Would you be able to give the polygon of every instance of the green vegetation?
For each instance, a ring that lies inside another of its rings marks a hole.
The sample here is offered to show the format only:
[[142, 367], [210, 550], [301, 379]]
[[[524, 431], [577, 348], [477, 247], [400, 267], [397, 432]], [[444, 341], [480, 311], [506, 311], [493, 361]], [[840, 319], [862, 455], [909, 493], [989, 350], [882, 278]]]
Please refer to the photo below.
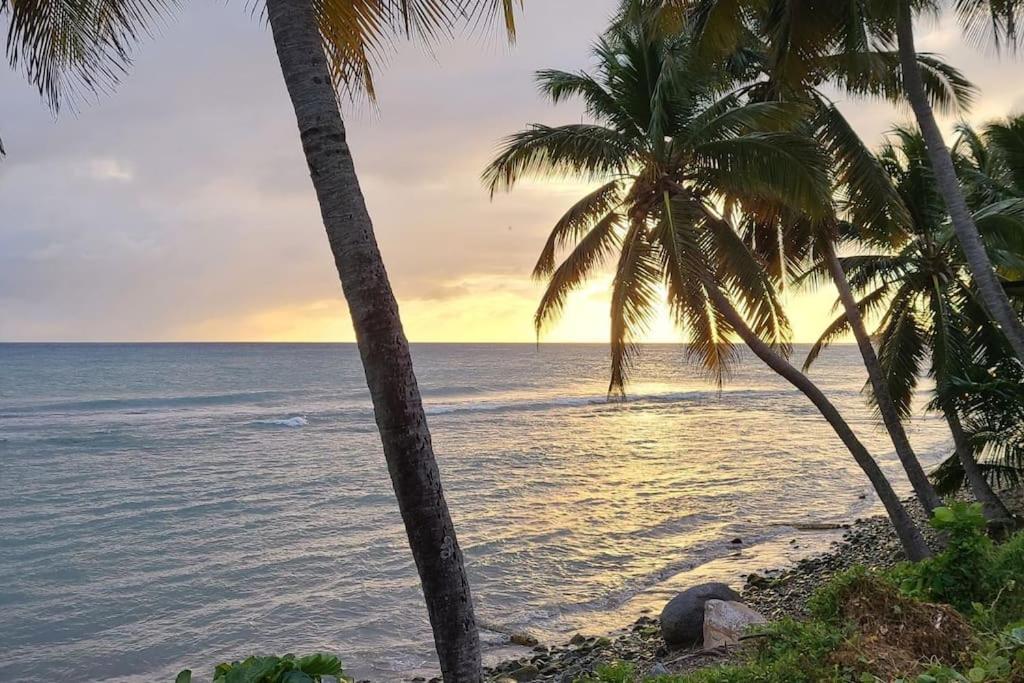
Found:
[[855, 568], [833, 578], [811, 598], [808, 620], [783, 619], [759, 630], [747, 662], [708, 668], [685, 675], [640, 679], [630, 664], [618, 663], [604, 667], [584, 683], [631, 683], [642, 680], [664, 683], [794, 683], [824, 681], [859, 683], [898, 681], [905, 683], [1010, 683], [1024, 681], [1024, 532], [998, 546], [985, 536], [985, 520], [979, 505], [958, 503], [937, 510], [932, 524], [949, 538], [949, 548], [941, 554], [919, 563], [904, 564], [884, 573]]
[[[252, 656], [240, 662], [222, 663], [214, 668], [213, 683], [319, 683], [325, 676], [337, 680], [348, 680], [344, 675], [341, 661], [336, 656], [320, 653], [300, 657], [290, 654], [282, 656]], [[184, 670], [178, 674], [174, 683], [191, 683], [193, 673], [189, 670]]]

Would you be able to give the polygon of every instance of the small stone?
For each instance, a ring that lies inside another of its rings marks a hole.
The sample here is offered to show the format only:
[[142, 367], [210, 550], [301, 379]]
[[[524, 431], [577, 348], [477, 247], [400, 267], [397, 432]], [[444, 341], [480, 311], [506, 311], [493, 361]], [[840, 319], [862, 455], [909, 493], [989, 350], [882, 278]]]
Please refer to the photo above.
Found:
[[663, 676], [667, 676], [671, 673], [667, 667], [661, 662], [656, 662], [649, 671], [648, 675], [651, 677]]
[[572, 645], [580, 645], [586, 642], [586, 638], [582, 634], [576, 633], [578, 634], [573, 635], [569, 642]]
[[510, 642], [513, 644], [528, 647], [532, 647], [538, 645], [538, 639], [527, 633], [513, 633], [510, 637]]
[[535, 680], [540, 674], [540, 670], [535, 666], [531, 664], [528, 664], [510, 673], [510, 678], [518, 683], [522, 683]]
[[737, 538], [732, 539], [731, 543], [734, 544], [742, 544], [743, 542], [741, 538], [739, 537], [735, 537]]

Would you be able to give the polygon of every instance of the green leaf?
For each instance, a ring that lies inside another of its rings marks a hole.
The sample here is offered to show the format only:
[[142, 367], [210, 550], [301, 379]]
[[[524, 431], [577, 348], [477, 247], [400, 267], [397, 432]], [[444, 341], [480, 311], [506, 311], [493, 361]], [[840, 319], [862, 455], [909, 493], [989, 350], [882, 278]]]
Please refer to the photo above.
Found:
[[178, 673], [175, 679], [175, 683], [191, 683], [192, 673], [190, 669], [185, 669]]
[[954, 519], [954, 513], [950, 508], [946, 507], [935, 508], [933, 515], [933, 524], [937, 526], [940, 524], [950, 524]]
[[315, 653], [303, 657], [297, 660], [297, 668], [304, 673], [314, 676], [328, 676], [339, 677], [343, 675], [342, 661], [339, 658], [325, 653]]

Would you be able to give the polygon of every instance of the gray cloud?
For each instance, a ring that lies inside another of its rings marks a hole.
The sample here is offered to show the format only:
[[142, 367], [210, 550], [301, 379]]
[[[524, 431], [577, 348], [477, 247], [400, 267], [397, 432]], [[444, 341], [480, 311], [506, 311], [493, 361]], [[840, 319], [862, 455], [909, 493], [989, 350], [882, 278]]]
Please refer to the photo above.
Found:
[[[130, 77], [114, 92], [54, 121], [32, 89], [15, 73], [0, 70], [0, 128], [10, 157], [0, 164], [0, 339], [164, 339], [202, 321], [341, 298], [268, 31], [239, 4], [194, 4], [160, 29], [154, 40], [141, 46]], [[588, 49], [616, 0], [528, 1], [517, 47], [509, 48], [494, 34], [428, 50], [404, 45], [378, 79], [379, 108], [358, 104], [347, 107], [350, 138], [381, 246], [400, 298], [443, 301], [472, 294], [474, 278], [505, 275], [516, 292], [530, 291], [526, 279], [544, 234], [572, 196], [528, 188], [490, 203], [478, 177], [500, 138], [532, 121], [559, 123], [581, 119], [579, 106], [550, 107], [537, 97], [531, 73], [544, 66], [578, 70], [588, 64]], [[986, 89], [978, 113], [990, 115], [1021, 104], [1024, 91], [1012, 62], [998, 62], [949, 38], [949, 26], [941, 23], [923, 42], [943, 52]], [[867, 139], [877, 139], [899, 114], [879, 103], [843, 103]]]

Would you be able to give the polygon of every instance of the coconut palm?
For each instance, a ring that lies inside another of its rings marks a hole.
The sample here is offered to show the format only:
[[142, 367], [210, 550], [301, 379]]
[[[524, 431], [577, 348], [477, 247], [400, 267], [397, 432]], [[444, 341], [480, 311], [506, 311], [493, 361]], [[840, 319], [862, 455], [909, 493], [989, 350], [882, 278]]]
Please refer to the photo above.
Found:
[[[445, 35], [457, 25], [503, 15], [511, 38], [514, 0], [267, 0], [265, 7], [330, 246], [350, 312], [389, 471], [421, 582], [443, 675], [450, 681], [476, 681], [482, 679], [479, 638], [463, 559], [443, 491], [406, 337], [361, 191], [339, 106], [338, 87], [373, 95], [373, 68], [395, 37], [418, 35], [430, 39]], [[9, 17], [7, 53], [12, 66], [21, 69], [55, 110], [69, 93], [101, 90], [115, 83], [128, 66], [130, 48], [159, 14], [174, 7], [174, 3], [146, 0], [0, 0], [0, 14]]]
[[[938, 195], [940, 190], [930, 166], [923, 137], [915, 131], [899, 128], [894, 133], [897, 143], [886, 146], [881, 158], [912, 217], [904, 245], [894, 253], [865, 253], [839, 259], [859, 297], [857, 307], [866, 313], [883, 313], [878, 331], [881, 365], [886, 377], [890, 393], [904, 418], [909, 416], [917, 383], [926, 362], [930, 359], [928, 370], [936, 382], [935, 403], [946, 419], [953, 436], [956, 453], [974, 495], [983, 505], [987, 518], [994, 524], [1004, 524], [1010, 515], [983, 476], [954, 398], [955, 384], [969, 377], [980, 361], [979, 350], [994, 345], [992, 338], [1001, 339], [982, 310], [961, 250], [952, 233]], [[1011, 205], [996, 205], [974, 215], [979, 224], [999, 226], [1009, 220], [1017, 222], [1024, 216], [1024, 201]], [[809, 363], [850, 324], [845, 313], [828, 327], [809, 355]], [[977, 343], [987, 334], [987, 344]]]
[[[882, 215], [899, 222], [908, 218], [882, 169], [838, 108], [819, 88], [828, 82], [854, 97], [879, 97], [897, 101], [903, 96], [897, 52], [868, 45], [857, 51], [837, 46], [799, 59], [782, 47], [786, 14], [769, 3], [668, 2], [664, 0], [624, 1], [617, 20], [627, 22], [640, 18], [653, 22], [664, 32], [694, 31], [703, 62], [719, 64], [749, 86], [752, 99], [805, 102], [814, 112], [805, 125], [807, 134], [820, 141], [828, 156], [844, 212], [853, 214], [857, 221], [876, 224]], [[812, 252], [824, 256], [868, 373], [870, 391], [894, 448], [921, 505], [929, 512], [942, 504], [909, 441], [895, 405], [888, 396], [875, 351], [835, 255], [836, 220], [812, 222], [792, 215], [766, 217], [758, 214], [740, 225], [746, 241], [768, 261], [772, 273], [784, 282], [792, 269], [800, 269]], [[968, 104], [975, 90], [958, 71], [931, 54], [917, 55], [932, 103], [945, 110], [956, 110]]]
[[[914, 43], [913, 19], [918, 12], [939, 10], [944, 4], [938, 0], [899, 0], [893, 3], [876, 0], [805, 0], [797, 4], [783, 0], [645, 0], [645, 6], [657, 8], [663, 25], [677, 28], [684, 25], [697, 34], [702, 56], [720, 57], [735, 50], [752, 33], [762, 36], [770, 46], [779, 79], [793, 84], [818, 74], [822, 60], [856, 62], [870, 63], [872, 69], [891, 68], [898, 64], [901, 76], [899, 83], [925, 137], [936, 178], [979, 294], [993, 320], [997, 322], [1018, 358], [1024, 361], [1024, 325], [1000, 285], [967, 205], [933, 109], [929, 68], [920, 58]], [[992, 37], [998, 46], [1016, 41], [1018, 23], [1024, 16], [1024, 0], [951, 0], [966, 33], [974, 38]], [[850, 72], [843, 67], [830, 81], [840, 81], [843, 87], [865, 85], [847, 77]], [[870, 94], [890, 94], [869, 89]]]
[[[1024, 324], [1012, 305], [995, 272], [957, 176], [953, 161], [926, 95], [916, 58], [913, 23], [915, 9], [913, 0], [897, 0], [896, 33], [905, 90], [926, 144], [936, 182], [941, 190], [941, 197], [949, 213], [953, 227], [974, 281], [974, 286], [989, 315], [999, 325], [1019, 360], [1024, 361]], [[979, 37], [987, 26], [998, 47], [1004, 40], [1012, 42], [1017, 40], [1017, 24], [1024, 15], [1024, 3], [1019, 0], [955, 0], [954, 4], [966, 32]]]
[[[776, 297], [774, 281], [735, 229], [735, 221], [752, 212], [794, 210], [819, 218], [827, 215], [831, 183], [816, 143], [805, 136], [786, 131], [810, 112], [800, 103], [750, 101], [747, 91], [726, 92], [733, 76], [696, 68], [691, 43], [684, 37], [653, 31], [646, 23], [619, 22], [596, 44], [597, 75], [545, 70], [538, 74], [539, 89], [557, 103], [568, 97], [582, 97], [594, 122], [553, 127], [536, 125], [509, 137], [483, 177], [492, 192], [511, 189], [523, 176], [576, 177], [602, 184], [570, 208], [553, 230], [535, 267], [535, 276], [549, 281], [534, 318], [538, 331], [564, 308], [569, 293], [614, 260], [611, 299], [611, 394], [622, 394], [637, 346], [664, 293], [676, 323], [689, 335], [688, 352], [720, 383], [736, 358], [732, 338], [737, 335], [761, 360], [805, 394], [823, 414], [878, 492], [911, 560], [928, 556], [928, 547], [872, 457], [822, 391], [786, 360], [788, 323]], [[558, 253], [571, 248], [559, 264]]]
[[[805, 102], [814, 113], [805, 123], [807, 134], [820, 142], [829, 160], [842, 210], [860, 223], [875, 225], [884, 220], [904, 221], [909, 218], [884, 171], [836, 105], [820, 89], [818, 83], [833, 83], [852, 96], [878, 96], [897, 100], [901, 87], [894, 52], [868, 48], [856, 54], [841, 52], [821, 54], [805, 62], [796, 75], [785, 54], [775, 50], [759, 36], [771, 34], [771, 15], [754, 13], [746, 19], [753, 29], [741, 39], [739, 51], [725, 56], [726, 64], [737, 62], [740, 55], [750, 67], [744, 77], [755, 80], [750, 87], [751, 96], [761, 100]], [[822, 255], [839, 296], [868, 373], [870, 390], [898, 457], [922, 506], [929, 512], [942, 504], [913, 450], [883, 378], [877, 356], [835, 252], [836, 220], [808, 221], [799, 216], [755, 216], [741, 226], [748, 242], [772, 264], [772, 271], [784, 282], [789, 268], [802, 266], [805, 258], [815, 252]], [[928, 82], [930, 99], [937, 106], [954, 111], [969, 103], [974, 89], [958, 71], [932, 55], [918, 55]]]

